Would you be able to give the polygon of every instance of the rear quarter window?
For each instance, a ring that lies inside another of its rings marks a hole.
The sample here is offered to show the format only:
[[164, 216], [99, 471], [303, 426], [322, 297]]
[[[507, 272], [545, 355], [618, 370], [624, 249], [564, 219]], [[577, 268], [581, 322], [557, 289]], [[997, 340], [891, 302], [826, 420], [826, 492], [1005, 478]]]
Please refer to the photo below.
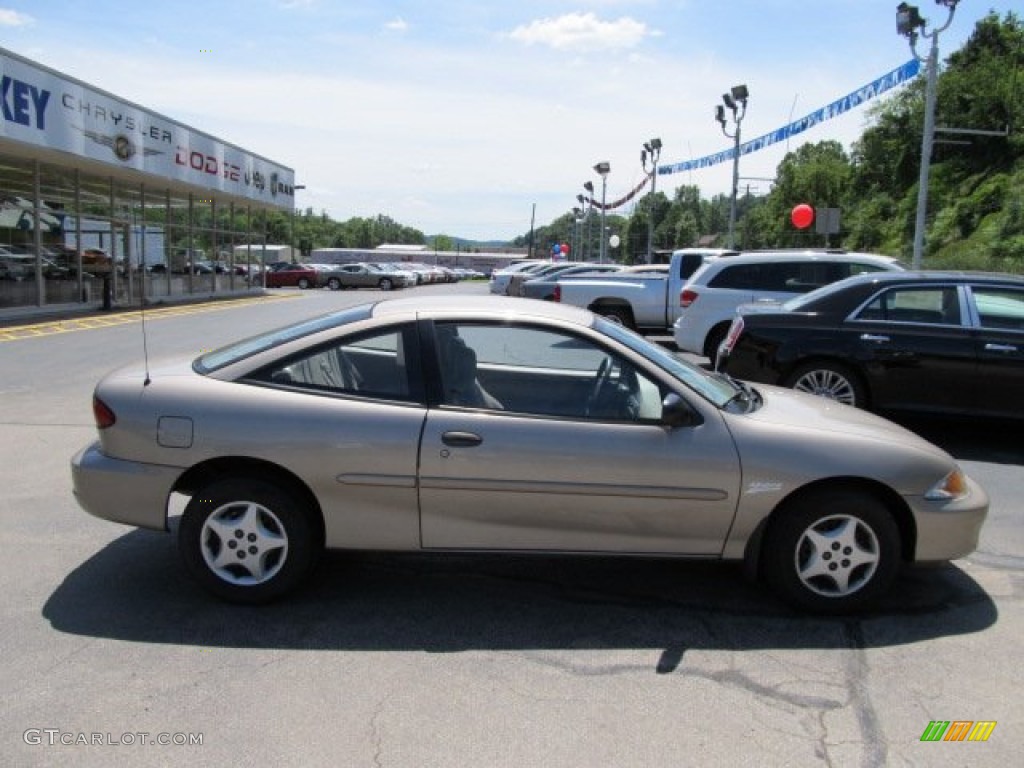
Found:
[[761, 265], [749, 264], [747, 265], [734, 265], [726, 266], [707, 283], [709, 287], [725, 289], [750, 290], [757, 286]]

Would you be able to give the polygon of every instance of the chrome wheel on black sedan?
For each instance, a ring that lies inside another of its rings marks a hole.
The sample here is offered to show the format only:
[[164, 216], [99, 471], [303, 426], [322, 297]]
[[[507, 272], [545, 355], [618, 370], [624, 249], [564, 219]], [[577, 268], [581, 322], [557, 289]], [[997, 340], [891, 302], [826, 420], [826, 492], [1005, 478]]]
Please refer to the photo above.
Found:
[[842, 365], [826, 362], [808, 364], [800, 367], [787, 378], [786, 385], [796, 390], [819, 396], [844, 404], [862, 408], [866, 406], [866, 396], [862, 385], [856, 375]]

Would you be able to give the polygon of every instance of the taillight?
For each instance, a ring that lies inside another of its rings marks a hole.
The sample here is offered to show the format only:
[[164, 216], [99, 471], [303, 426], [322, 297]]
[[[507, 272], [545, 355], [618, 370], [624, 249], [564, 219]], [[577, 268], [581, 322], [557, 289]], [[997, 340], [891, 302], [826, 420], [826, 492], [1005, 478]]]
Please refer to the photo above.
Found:
[[727, 353], [731, 353], [738, 339], [743, 331], [745, 324], [742, 315], [737, 315], [733, 320], [722, 346]]
[[691, 289], [684, 289], [680, 295], [680, 306], [683, 308], [687, 308], [693, 304], [698, 298], [699, 294]]
[[116, 417], [112, 409], [101, 400], [94, 395], [92, 405], [95, 422], [98, 429], [102, 430], [114, 425], [116, 421]]
[[552, 297], [552, 301], [557, 302], [561, 302], [561, 296], [562, 290], [560, 285], [556, 283], [553, 292]]

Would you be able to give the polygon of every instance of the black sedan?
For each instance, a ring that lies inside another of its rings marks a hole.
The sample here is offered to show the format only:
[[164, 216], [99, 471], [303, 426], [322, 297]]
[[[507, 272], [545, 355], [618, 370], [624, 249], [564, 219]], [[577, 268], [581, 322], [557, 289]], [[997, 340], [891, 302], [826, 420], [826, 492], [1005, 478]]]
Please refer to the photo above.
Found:
[[789, 387], [859, 407], [881, 411], [906, 410], [1024, 418], [1024, 277], [998, 274], [946, 272], [864, 274], [844, 280], [776, 306], [741, 306], [723, 345], [721, 368], [735, 378]]

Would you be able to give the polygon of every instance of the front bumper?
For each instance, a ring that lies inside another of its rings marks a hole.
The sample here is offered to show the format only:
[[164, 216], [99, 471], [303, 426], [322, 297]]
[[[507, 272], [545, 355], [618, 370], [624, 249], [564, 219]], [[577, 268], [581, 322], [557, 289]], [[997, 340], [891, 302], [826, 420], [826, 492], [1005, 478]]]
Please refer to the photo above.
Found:
[[71, 460], [73, 491], [77, 502], [89, 514], [107, 520], [143, 528], [167, 531], [167, 505], [171, 490], [182, 472], [181, 468], [146, 464], [111, 458], [101, 453], [98, 442], [81, 449]]
[[964, 497], [946, 502], [937, 502], [918, 497], [908, 500], [917, 528], [917, 543], [914, 560], [920, 562], [947, 561], [967, 556], [977, 549], [981, 529], [989, 507], [989, 499], [984, 489], [968, 476], [967, 480], [969, 491]]

